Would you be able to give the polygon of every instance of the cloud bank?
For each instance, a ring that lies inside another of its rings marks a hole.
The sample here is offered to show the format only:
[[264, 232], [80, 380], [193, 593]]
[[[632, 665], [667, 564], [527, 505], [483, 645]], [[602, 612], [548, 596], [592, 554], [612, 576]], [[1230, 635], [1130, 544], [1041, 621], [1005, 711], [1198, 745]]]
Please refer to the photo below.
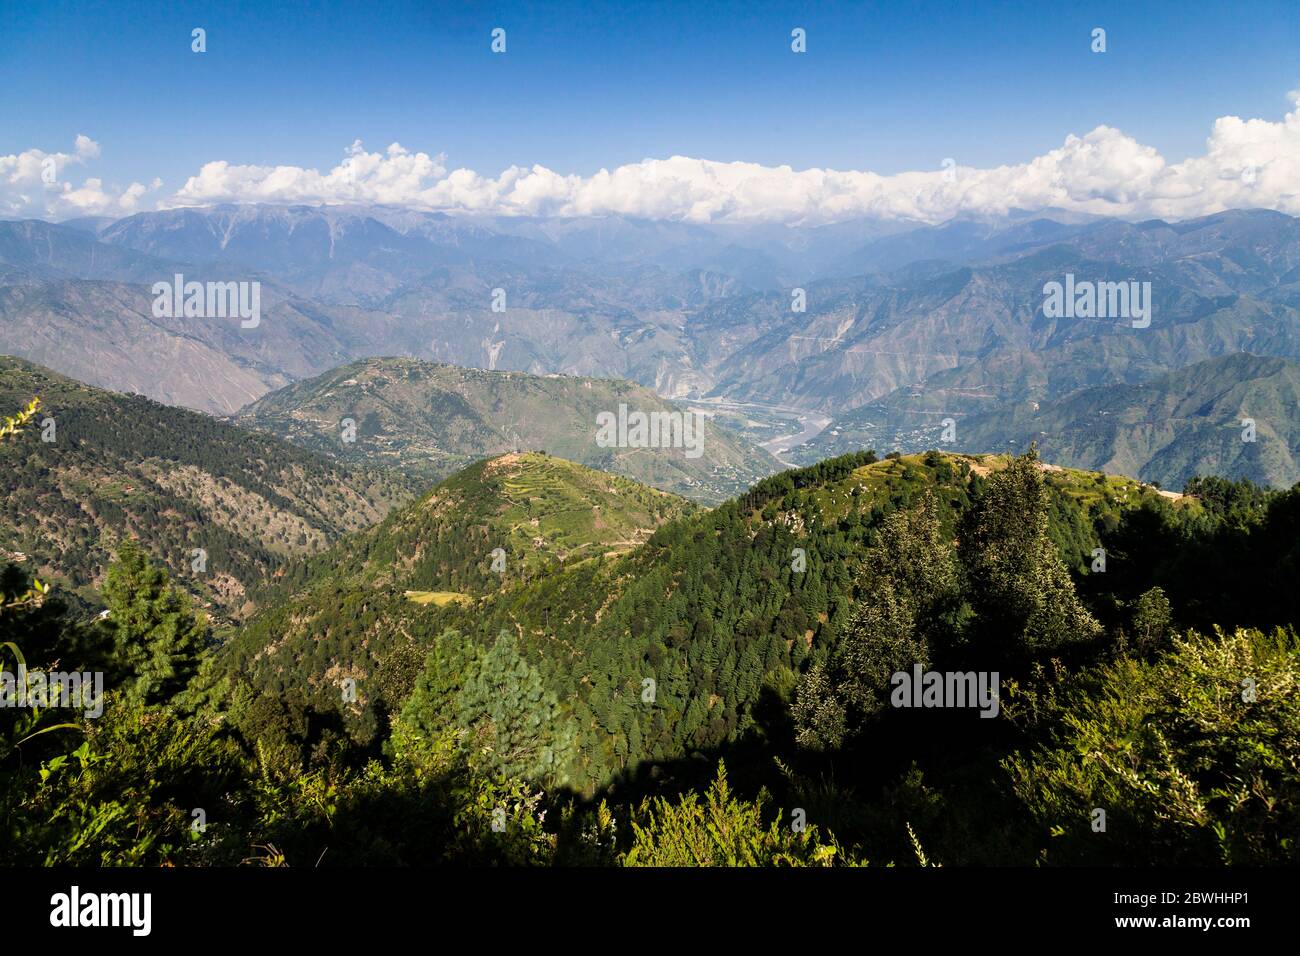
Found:
[[[444, 156], [411, 151], [394, 142], [383, 152], [367, 152], [359, 140], [346, 150], [343, 161], [326, 172], [293, 166], [233, 165], [224, 161], [209, 162], [172, 194], [154, 201], [159, 208], [230, 203], [382, 203], [418, 209], [514, 216], [628, 216], [696, 222], [819, 224], [855, 218], [906, 219], [937, 223], [961, 214], [998, 215], [1013, 209], [1055, 208], [1126, 218], [1184, 219], [1232, 208], [1268, 208], [1300, 216], [1300, 90], [1289, 94], [1294, 108], [1279, 122], [1226, 116], [1213, 123], [1204, 154], [1171, 165], [1153, 148], [1114, 128], [1102, 125], [1083, 136], [1070, 135], [1059, 148], [1020, 164], [979, 170], [946, 160], [935, 169], [884, 176], [870, 171], [802, 170], [740, 162], [723, 163], [679, 156], [630, 164], [587, 177], [560, 174], [541, 166], [511, 167], [493, 178], [465, 168], [448, 170]], [[153, 190], [136, 183], [115, 193], [91, 177], [76, 189], [62, 178], [66, 169], [98, 157], [98, 144], [80, 135], [73, 154], [46, 154], [37, 150], [0, 158], [0, 214], [44, 215], [55, 218], [89, 214], [124, 214], [138, 210]], [[42, 162], [51, 155], [60, 180], [54, 185], [42, 182]]]
[[88, 215], [127, 215], [141, 210], [143, 198], [151, 191], [161, 187], [161, 181], [155, 180], [150, 188], [135, 182], [124, 188], [106, 189], [100, 178], [86, 177], [80, 186], [74, 186], [71, 180], [71, 168], [86, 165], [100, 156], [100, 145], [85, 135], [77, 134], [72, 153], [48, 153], [38, 149], [30, 149], [18, 154], [0, 155], [0, 216], [10, 218], [36, 218], [65, 219]]

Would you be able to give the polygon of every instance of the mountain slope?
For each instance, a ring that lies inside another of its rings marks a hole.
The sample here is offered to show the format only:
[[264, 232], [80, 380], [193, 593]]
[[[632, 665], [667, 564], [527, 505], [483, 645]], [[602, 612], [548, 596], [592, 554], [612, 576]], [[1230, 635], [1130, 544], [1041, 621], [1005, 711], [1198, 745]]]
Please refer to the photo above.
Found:
[[[421, 477], [439, 478], [475, 459], [520, 450], [540, 450], [703, 501], [718, 501], [782, 466], [765, 451], [711, 422], [705, 425], [701, 454], [692, 459], [685, 448], [606, 448], [596, 444], [598, 417], [603, 411], [617, 415], [620, 404], [648, 414], [675, 410], [647, 388], [620, 381], [460, 368], [400, 358], [360, 361], [268, 394], [241, 411], [235, 421], [348, 461], [394, 464]], [[347, 418], [356, 424], [355, 442], [343, 441], [341, 424]]]
[[[674, 399], [709, 398], [840, 416], [877, 402], [891, 408], [919, 395], [951, 416], [1008, 401], [1052, 401], [1085, 387], [1146, 381], [1199, 361], [1241, 351], [1300, 360], [1300, 219], [1262, 210], [1227, 212], [1184, 222], [1079, 221], [1058, 215], [955, 222], [887, 235], [863, 221], [815, 229], [710, 227], [625, 220], [505, 220], [430, 214], [390, 208], [251, 205], [145, 213], [95, 228], [19, 222], [0, 232], [0, 348], [107, 387], [139, 390], [159, 399], [226, 414], [275, 387], [369, 355], [405, 355], [469, 367], [626, 378]], [[263, 322], [254, 330], [216, 319], [155, 320], [149, 312], [149, 281], [169, 280], [176, 270], [193, 279], [263, 281]], [[1087, 282], [1150, 282], [1154, 308], [1149, 327], [1135, 329], [1125, 320], [1052, 319], [1043, 315], [1043, 286], [1068, 274]], [[806, 293], [806, 311], [791, 310], [796, 286]]]
[[[792, 312], [789, 293], [754, 295], [709, 304], [691, 316], [687, 334], [706, 343], [694, 357], [701, 372], [714, 380], [709, 395], [844, 414], [860, 406], [886, 401], [899, 389], [932, 393], [948, 389], [1017, 400], [1059, 397], [1076, 388], [1150, 378], [1194, 362], [1238, 351], [1300, 359], [1300, 299], [1290, 284], [1267, 285], [1286, 278], [1287, 248], [1279, 249], [1276, 261], [1248, 277], [1237, 276], [1228, 257], [1239, 253], [1231, 248], [1200, 253], [1195, 270], [1183, 261], [1158, 259], [1147, 265], [1089, 256], [1073, 246], [1058, 244], [1008, 260], [936, 272], [811, 283], [807, 288], [807, 312]], [[1152, 305], [1149, 327], [1134, 329], [1126, 318], [1049, 318], [1043, 314], [1044, 285], [1069, 275], [1088, 282], [1150, 282]], [[1225, 274], [1248, 289], [1239, 292]]]
[[[788, 695], [796, 671], [813, 654], [822, 654], [854, 607], [860, 559], [884, 516], [934, 493], [948, 533], [989, 474], [1008, 465], [1006, 458], [935, 455], [879, 461], [868, 455], [848, 456], [766, 479], [742, 496], [704, 513], [661, 508], [656, 531], [629, 551], [582, 560], [583, 554], [620, 550], [603, 543], [558, 561], [549, 499], [593, 500], [573, 482], [621, 481], [540, 456], [498, 459], [456, 475], [427, 498], [321, 557], [289, 598], [257, 615], [223, 651], [219, 671], [232, 681], [248, 680], [255, 692], [289, 696], [309, 711], [340, 717], [356, 741], [371, 740], [408, 694], [429, 650], [467, 660], [498, 641], [503, 631], [518, 642], [518, 659], [539, 672], [575, 727], [582, 759], [572, 781], [583, 790], [596, 787], [643, 759], [668, 759], [737, 739], [763, 718], [762, 702]], [[1071, 568], [1086, 568], [1102, 525], [1140, 504], [1175, 507], [1136, 481], [1057, 469], [1046, 473], [1052, 537]], [[559, 468], [559, 491], [543, 496], [513, 492], [501, 503], [501, 491], [542, 480], [536, 469], [548, 461]], [[490, 549], [507, 548], [506, 575], [492, 574]], [[357, 680], [357, 701], [340, 703], [339, 680]], [[624, 482], [601, 512], [628, 507]], [[654, 682], [653, 706], [645, 706], [646, 678]], [[530, 532], [542, 538], [529, 565]], [[504, 484], [495, 469], [508, 467]], [[1187, 498], [1175, 506], [1196, 508]]]
[[[0, 557], [20, 562], [90, 598], [116, 540], [132, 535], [219, 616], [237, 616], [249, 610], [250, 593], [265, 585], [291, 558], [318, 552], [345, 533], [367, 527], [413, 494], [413, 484], [401, 476], [332, 462], [274, 438], [250, 433], [207, 416], [85, 386], [19, 359], [0, 356], [0, 407], [9, 412], [37, 395], [42, 403], [35, 425], [0, 447], [0, 489], [4, 490], [0, 525]], [[194, 548], [207, 551], [204, 570], [194, 571]]]
[[151, 255], [126, 247], [110, 246], [98, 241], [92, 232], [65, 224], [57, 225], [37, 220], [0, 221], [0, 281], [65, 279], [110, 280], [129, 282], [152, 282], [168, 269], [168, 263]]
[[353, 586], [423, 591], [451, 591], [477, 598], [573, 563], [630, 550], [665, 522], [693, 512], [696, 507], [684, 499], [544, 453], [513, 453], [477, 462], [443, 481], [417, 501], [393, 512], [376, 526], [309, 564], [305, 581], [328, 579]]
[[[866, 446], [914, 451], [935, 446], [975, 451], [1022, 451], [1036, 441], [1043, 459], [1067, 466], [1131, 475], [1179, 489], [1196, 473], [1248, 479], [1267, 486], [1288, 487], [1300, 479], [1300, 363], [1285, 359], [1238, 353], [1209, 359], [1147, 381], [1083, 388], [1059, 399], [1045, 402], [967, 403], [976, 411], [963, 414], [962, 402], [938, 402], [922, 391], [886, 404], [866, 406], [836, 421], [822, 434], [794, 454], [802, 461]], [[943, 443], [944, 417], [955, 422], [955, 443]], [[1255, 422], [1255, 441], [1244, 441], [1243, 419]]]
[[[418, 501], [393, 512], [383, 522], [293, 569], [294, 576], [281, 582], [280, 599], [255, 615], [222, 652], [222, 673], [263, 689], [274, 688], [289, 697], [310, 699], [317, 709], [337, 709], [337, 680], [350, 675], [361, 683], [362, 727], [375, 717], [374, 704], [395, 708], [407, 691], [432, 637], [426, 628], [447, 610], [463, 606], [468, 613], [503, 593], [515, 593], [574, 568], [601, 567], [644, 542], [659, 526], [697, 511], [690, 501], [538, 452], [484, 460], [444, 481]], [[536, 611], [549, 621], [550, 609], [539, 606]]]
[[[1033, 410], [1031, 406], [1016, 406], [997, 413], [986, 413], [957, 424], [960, 447], [1021, 448], [1036, 439], [1044, 458], [1065, 465], [1133, 475], [1179, 489], [1195, 474], [1212, 474], [1230, 478], [1248, 478], [1264, 486], [1287, 487], [1300, 480], [1300, 362], [1238, 353], [1204, 361], [1145, 383], [1088, 389]], [[1254, 441], [1243, 440], [1245, 419], [1254, 422]]]

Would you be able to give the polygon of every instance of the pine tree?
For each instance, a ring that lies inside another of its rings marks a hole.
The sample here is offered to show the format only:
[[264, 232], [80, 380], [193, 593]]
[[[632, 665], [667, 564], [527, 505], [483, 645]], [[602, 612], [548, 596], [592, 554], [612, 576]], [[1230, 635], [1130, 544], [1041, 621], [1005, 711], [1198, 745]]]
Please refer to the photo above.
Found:
[[462, 725], [470, 729], [477, 758], [488, 767], [510, 777], [565, 782], [576, 739], [576, 730], [571, 719], [563, 712], [553, 692], [545, 689], [541, 675], [523, 655], [513, 631], [503, 629], [459, 694], [457, 708]]
[[1035, 448], [990, 479], [987, 490], [967, 515], [961, 534], [960, 554], [969, 579], [971, 604], [978, 621], [977, 648], [1000, 656], [1029, 657], [1096, 636], [1102, 629], [1079, 599], [1065, 563], [1049, 535], [1048, 494]]
[[838, 695], [838, 689], [825, 663], [819, 661], [800, 679], [796, 697], [791, 706], [791, 717], [798, 729], [797, 739], [800, 744], [811, 749], [834, 749], [842, 746], [846, 731], [846, 707]]
[[392, 742], [400, 750], [431, 747], [456, 721], [458, 696], [479, 660], [478, 648], [454, 628], [440, 634], [426, 658], [424, 666], [394, 725]]
[[183, 689], [198, 669], [205, 642], [206, 620], [192, 611], [188, 597], [171, 584], [166, 571], [151, 564], [142, 550], [132, 541], [126, 541], [118, 549], [116, 559], [109, 567], [102, 593], [109, 610], [107, 623], [113, 634], [116, 660], [125, 673], [128, 695], [148, 703], [164, 702]]
[[881, 709], [892, 674], [918, 663], [927, 667], [932, 655], [955, 627], [961, 603], [961, 578], [952, 547], [943, 536], [934, 499], [928, 496], [917, 509], [893, 511], [882, 523], [878, 540], [866, 555], [861, 582], [862, 599], [840, 638], [830, 663], [811, 669], [800, 685], [794, 713], [800, 744], [817, 749], [834, 747], [861, 728], [863, 721]]

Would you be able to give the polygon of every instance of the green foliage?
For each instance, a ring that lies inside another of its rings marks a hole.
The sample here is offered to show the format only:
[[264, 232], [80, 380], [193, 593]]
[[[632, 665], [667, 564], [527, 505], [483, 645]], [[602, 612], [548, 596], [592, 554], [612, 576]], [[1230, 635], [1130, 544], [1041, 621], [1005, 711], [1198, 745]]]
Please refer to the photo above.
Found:
[[41, 401], [39, 397], [34, 397], [13, 416], [4, 416], [3, 421], [0, 425], [0, 441], [15, 435], [32, 420], [40, 407]]
[[[1042, 859], [1055, 863], [1294, 864], [1300, 859], [1300, 694], [1300, 643], [1293, 632], [1238, 629], [1230, 633], [1191, 634], [1154, 662], [1125, 658], [1081, 674], [1056, 691], [1043, 716], [1048, 738], [1030, 753], [1019, 753], [1004, 761], [1016, 793], [1043, 833]], [[1105, 831], [1096, 833], [1092, 824], [1095, 809], [1105, 810]]]
[[521, 652], [516, 636], [504, 628], [494, 643], [471, 670], [457, 696], [455, 705], [458, 723], [467, 729], [467, 744], [471, 749], [471, 763], [492, 773], [511, 778], [566, 783], [568, 762], [572, 759], [573, 731], [567, 715], [562, 711], [554, 694], [545, 688], [540, 675]]
[[[0, 616], [8, 612], [32, 606], [40, 602], [49, 593], [49, 586], [36, 578], [30, 587], [19, 593], [10, 593], [7, 589], [0, 593]], [[5, 416], [0, 427], [0, 442], [17, 435], [34, 417], [40, 406], [40, 398], [33, 399], [13, 416]]]
[[481, 656], [478, 647], [456, 630], [450, 630], [437, 638], [425, 661], [424, 668], [416, 679], [412, 692], [403, 705], [398, 720], [394, 723], [391, 745], [399, 751], [424, 741], [435, 739], [455, 727], [459, 710], [458, 702], [469, 675], [476, 670]]
[[[945, 651], [969, 629], [963, 603], [927, 594], [916, 608], [916, 589], [933, 576], [935, 588], [951, 596], [951, 546], [962, 518], [1009, 461], [933, 455], [879, 462], [867, 452], [772, 476], [738, 500], [707, 512], [654, 512], [653, 502], [675, 499], [536, 454], [476, 465], [440, 486], [431, 496], [315, 561], [302, 591], [258, 615], [221, 650], [214, 673], [249, 683], [254, 693], [300, 704], [304, 714], [336, 714], [347, 737], [376, 756], [389, 715], [401, 712], [436, 641], [450, 629], [460, 634], [454, 654], [481, 658], [504, 628], [515, 634], [522, 653], [571, 720], [554, 728], [575, 734], [571, 785], [586, 794], [690, 750], [727, 747], [748, 739], [791, 739], [790, 689], [774, 677], [828, 669], [869, 586], [911, 618], [930, 655]], [[1096, 547], [1094, 520], [1119, 513], [1119, 494], [1099, 491], [1088, 477], [1055, 472], [1041, 488], [1048, 535], [1037, 540], [1046, 559], [1058, 539]], [[927, 539], [919, 530], [893, 548], [880, 544], [882, 526], [895, 514], [920, 509], [928, 498]], [[364, 673], [358, 705], [342, 706], [336, 682], [322, 676], [342, 672]], [[477, 596], [474, 603], [415, 604], [405, 590], [457, 591]], [[452, 725], [470, 740], [468, 723], [445, 707], [421, 732]], [[504, 540], [507, 573], [491, 572], [490, 549]], [[639, 547], [620, 529], [639, 522], [643, 533], [663, 521]], [[599, 507], [601, 528], [570, 520]], [[857, 625], [883, 630], [869, 613]], [[307, 757], [311, 747], [299, 739], [291, 748]], [[882, 570], [864, 575], [864, 564], [874, 559]], [[653, 701], [642, 700], [648, 681], [654, 681]], [[835, 702], [830, 693], [798, 698]]]
[[1100, 626], [1078, 598], [1066, 565], [1049, 536], [1048, 497], [1036, 454], [1032, 450], [992, 477], [987, 489], [967, 515], [960, 536], [960, 556], [969, 581], [969, 597], [976, 623], [971, 643], [980, 652], [1007, 659], [1028, 657], [1099, 636]]
[[1132, 631], [1139, 653], [1147, 654], [1162, 645], [1170, 632], [1172, 624], [1172, 612], [1170, 603], [1164, 591], [1158, 587], [1153, 587], [1138, 597], [1132, 607]]
[[278, 866], [365, 865], [545, 865], [555, 862], [557, 836], [543, 827], [542, 793], [517, 780], [498, 780], [474, 771], [452, 734], [430, 739], [411, 739], [389, 764], [373, 760], [357, 771], [344, 768], [321, 769], [277, 780], [263, 773], [252, 787], [255, 816], [250, 825], [256, 845], [273, 848]]
[[[131, 536], [157, 562], [168, 568], [177, 584], [232, 619], [245, 615], [244, 604], [289, 570], [291, 559], [318, 552], [347, 532], [360, 530], [380, 519], [392, 505], [409, 500], [418, 485], [401, 475], [337, 464], [275, 438], [246, 431], [203, 414], [86, 386], [21, 360], [0, 356], [0, 407], [16, 406], [38, 391], [42, 397], [39, 409], [57, 422], [57, 440], [46, 443], [32, 427], [0, 440], [0, 548], [24, 554], [31, 569], [40, 569], [90, 607], [116, 542]], [[192, 551], [199, 546], [207, 552], [207, 572], [191, 572]]]
[[[1300, 495], [1205, 484], [1206, 501], [1165, 502], [1116, 479], [1043, 471], [1033, 457], [982, 459], [933, 453], [877, 462], [870, 452], [775, 476], [712, 512], [540, 455], [478, 465], [328, 556], [289, 570], [278, 598], [220, 649], [206, 647], [204, 622], [168, 574], [128, 541], [105, 577], [106, 624], [71, 621], [57, 591], [0, 615], [5, 634], [44, 661], [103, 662], [112, 692], [102, 719], [61, 718], [51, 710], [0, 711], [0, 858], [13, 863], [341, 865], [839, 865], [869, 858], [901, 863], [1295, 862], [1298, 641], [1245, 629], [1175, 640], [1176, 628], [1207, 610], [1265, 618], [1290, 614], [1291, 588], [1252, 596], [1249, 573], [1275, 583], [1296, 569]], [[911, 666], [1004, 668], [1004, 720], [880, 707], [890, 673]], [[1221, 592], [1171, 579], [1179, 553], [1205, 556], [1220, 546]], [[1103, 539], [1111, 558], [1108, 574], [1069, 574]], [[416, 604], [406, 589], [467, 592], [473, 601]], [[11, 568], [0, 581], [4, 595], [25, 594], [31, 580]], [[509, 575], [487, 567], [491, 541], [505, 541]], [[1090, 812], [1107, 808], [1108, 832], [1092, 833]], [[342, 676], [357, 679], [357, 701], [340, 697]], [[205, 810], [207, 828], [192, 828], [194, 809]]]
[[[87, 866], [154, 865], [190, 857], [201, 863], [204, 849], [213, 846], [222, 830], [220, 819], [228, 804], [227, 792], [238, 785], [239, 769], [238, 751], [217, 739], [214, 727], [200, 719], [145, 708], [138, 702], [110, 700], [101, 719], [82, 721], [85, 739], [75, 751], [43, 761], [39, 771], [39, 784], [13, 809], [7, 846], [13, 862]], [[194, 830], [194, 809], [201, 809], [213, 820], [212, 832]]]
[[953, 548], [943, 535], [934, 498], [928, 495], [918, 508], [894, 512], [883, 521], [873, 546], [866, 552], [859, 591], [863, 598], [841, 637], [829, 665], [817, 664], [805, 676], [793, 712], [802, 745], [819, 749], [839, 748], [846, 736], [860, 729], [864, 720], [882, 709], [892, 673], [917, 665], [928, 666], [933, 651], [944, 650], [959, 622], [961, 579]]
[[1105, 586], [1119, 600], [1132, 600], [1153, 587], [1159, 587], [1170, 600], [1174, 621], [1179, 627], [1211, 630], [1217, 623], [1270, 629], [1300, 621], [1300, 591], [1294, 584], [1300, 577], [1300, 485], [1285, 492], [1260, 493], [1247, 484], [1207, 481], [1189, 484], [1209, 495], [1194, 508], [1174, 508], [1154, 501], [1123, 513], [1112, 529], [1102, 535], [1109, 562]]
[[1270, 500], [1277, 492], [1258, 485], [1248, 479], [1233, 480], [1213, 475], [1192, 477], [1183, 488], [1186, 495], [1196, 498], [1206, 513], [1221, 522], [1239, 527], [1255, 523]]
[[102, 594], [109, 610], [107, 625], [113, 633], [118, 664], [133, 676], [126, 695], [150, 703], [169, 699], [184, 688], [197, 671], [206, 639], [206, 624], [202, 616], [193, 614], [188, 596], [170, 584], [168, 572], [152, 565], [139, 547], [129, 541], [120, 546], [116, 559], [109, 567]]
[[621, 859], [623, 866], [809, 866], [862, 865], [832, 839], [822, 839], [815, 824], [807, 823], [797, 830], [792, 817], [784, 820], [779, 812], [769, 821], [764, 821], [765, 797], [750, 802], [733, 797], [728, 784], [725, 765], [719, 762], [717, 775], [701, 801], [696, 793], [688, 793], [675, 802], [661, 797], [643, 802], [632, 814], [633, 843]]
[[[927, 494], [919, 507], [886, 516], [864, 558], [858, 609], [842, 632], [828, 663], [816, 662], [805, 675], [793, 711], [801, 745], [816, 750], [839, 748], [884, 707], [891, 675], [919, 664], [925, 669], [936, 659], [949, 664], [974, 659], [987, 666], [1025, 660], [1098, 635], [1101, 629], [1078, 598], [1063, 559], [1050, 537], [1049, 506], [1061, 499], [1050, 496], [1033, 452], [1013, 461], [990, 479], [963, 518], [958, 549], [943, 530], [936, 499]], [[932, 470], [941, 463], [935, 455], [923, 459]]]

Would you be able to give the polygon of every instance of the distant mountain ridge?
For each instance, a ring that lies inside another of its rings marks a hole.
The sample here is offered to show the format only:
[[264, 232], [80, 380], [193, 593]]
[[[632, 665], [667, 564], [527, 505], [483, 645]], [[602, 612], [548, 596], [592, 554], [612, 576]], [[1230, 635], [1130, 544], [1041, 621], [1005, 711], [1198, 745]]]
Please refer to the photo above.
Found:
[[[378, 206], [281, 206], [247, 205], [143, 213], [112, 222], [0, 223], [0, 347], [90, 382], [224, 415], [275, 389], [366, 357], [394, 355], [473, 368], [628, 379], [671, 399], [716, 401], [842, 419], [863, 408], [875, 422], [921, 407], [942, 417], [970, 417], [1009, 402], [1055, 402], [1083, 388], [1146, 383], [1196, 363], [1239, 352], [1300, 361], [1300, 219], [1265, 210], [1237, 210], [1180, 222], [1092, 219], [1058, 213], [960, 219], [938, 226], [860, 221], [813, 228], [672, 223], [625, 218], [566, 219], [451, 216]], [[261, 281], [265, 316], [256, 330], [221, 319], [152, 317], [148, 279], [169, 280], [176, 271], [197, 279]], [[1135, 329], [1125, 321], [1045, 317], [1043, 285], [1068, 275], [1092, 282], [1151, 282], [1154, 311], [1149, 328]]]
[[[1177, 490], [1196, 474], [1250, 479], [1262, 485], [1289, 487], [1300, 479], [1300, 363], [1287, 359], [1238, 353], [1209, 359], [1147, 381], [1089, 387], [1048, 402], [1018, 401], [951, 416], [918, 393], [910, 405], [902, 398], [893, 406], [868, 406], [837, 420], [809, 444], [793, 451], [797, 459], [811, 461], [859, 447], [915, 451], [930, 447], [1017, 453], [1036, 442], [1043, 459], [1065, 466], [1135, 476]], [[952, 422], [953, 441], [944, 439], [945, 419]]]
[[[697, 458], [685, 448], [602, 447], [597, 440], [598, 417], [603, 413], [617, 414], [620, 405], [646, 413], [682, 413], [648, 389], [625, 381], [468, 369], [400, 357], [359, 361], [268, 394], [241, 411], [235, 421], [346, 461], [393, 465], [430, 480], [441, 478], [474, 460], [517, 451], [541, 451], [706, 502], [722, 500], [783, 466], [773, 456], [736, 435], [705, 420]], [[345, 442], [343, 420], [353, 422], [353, 432]]]

